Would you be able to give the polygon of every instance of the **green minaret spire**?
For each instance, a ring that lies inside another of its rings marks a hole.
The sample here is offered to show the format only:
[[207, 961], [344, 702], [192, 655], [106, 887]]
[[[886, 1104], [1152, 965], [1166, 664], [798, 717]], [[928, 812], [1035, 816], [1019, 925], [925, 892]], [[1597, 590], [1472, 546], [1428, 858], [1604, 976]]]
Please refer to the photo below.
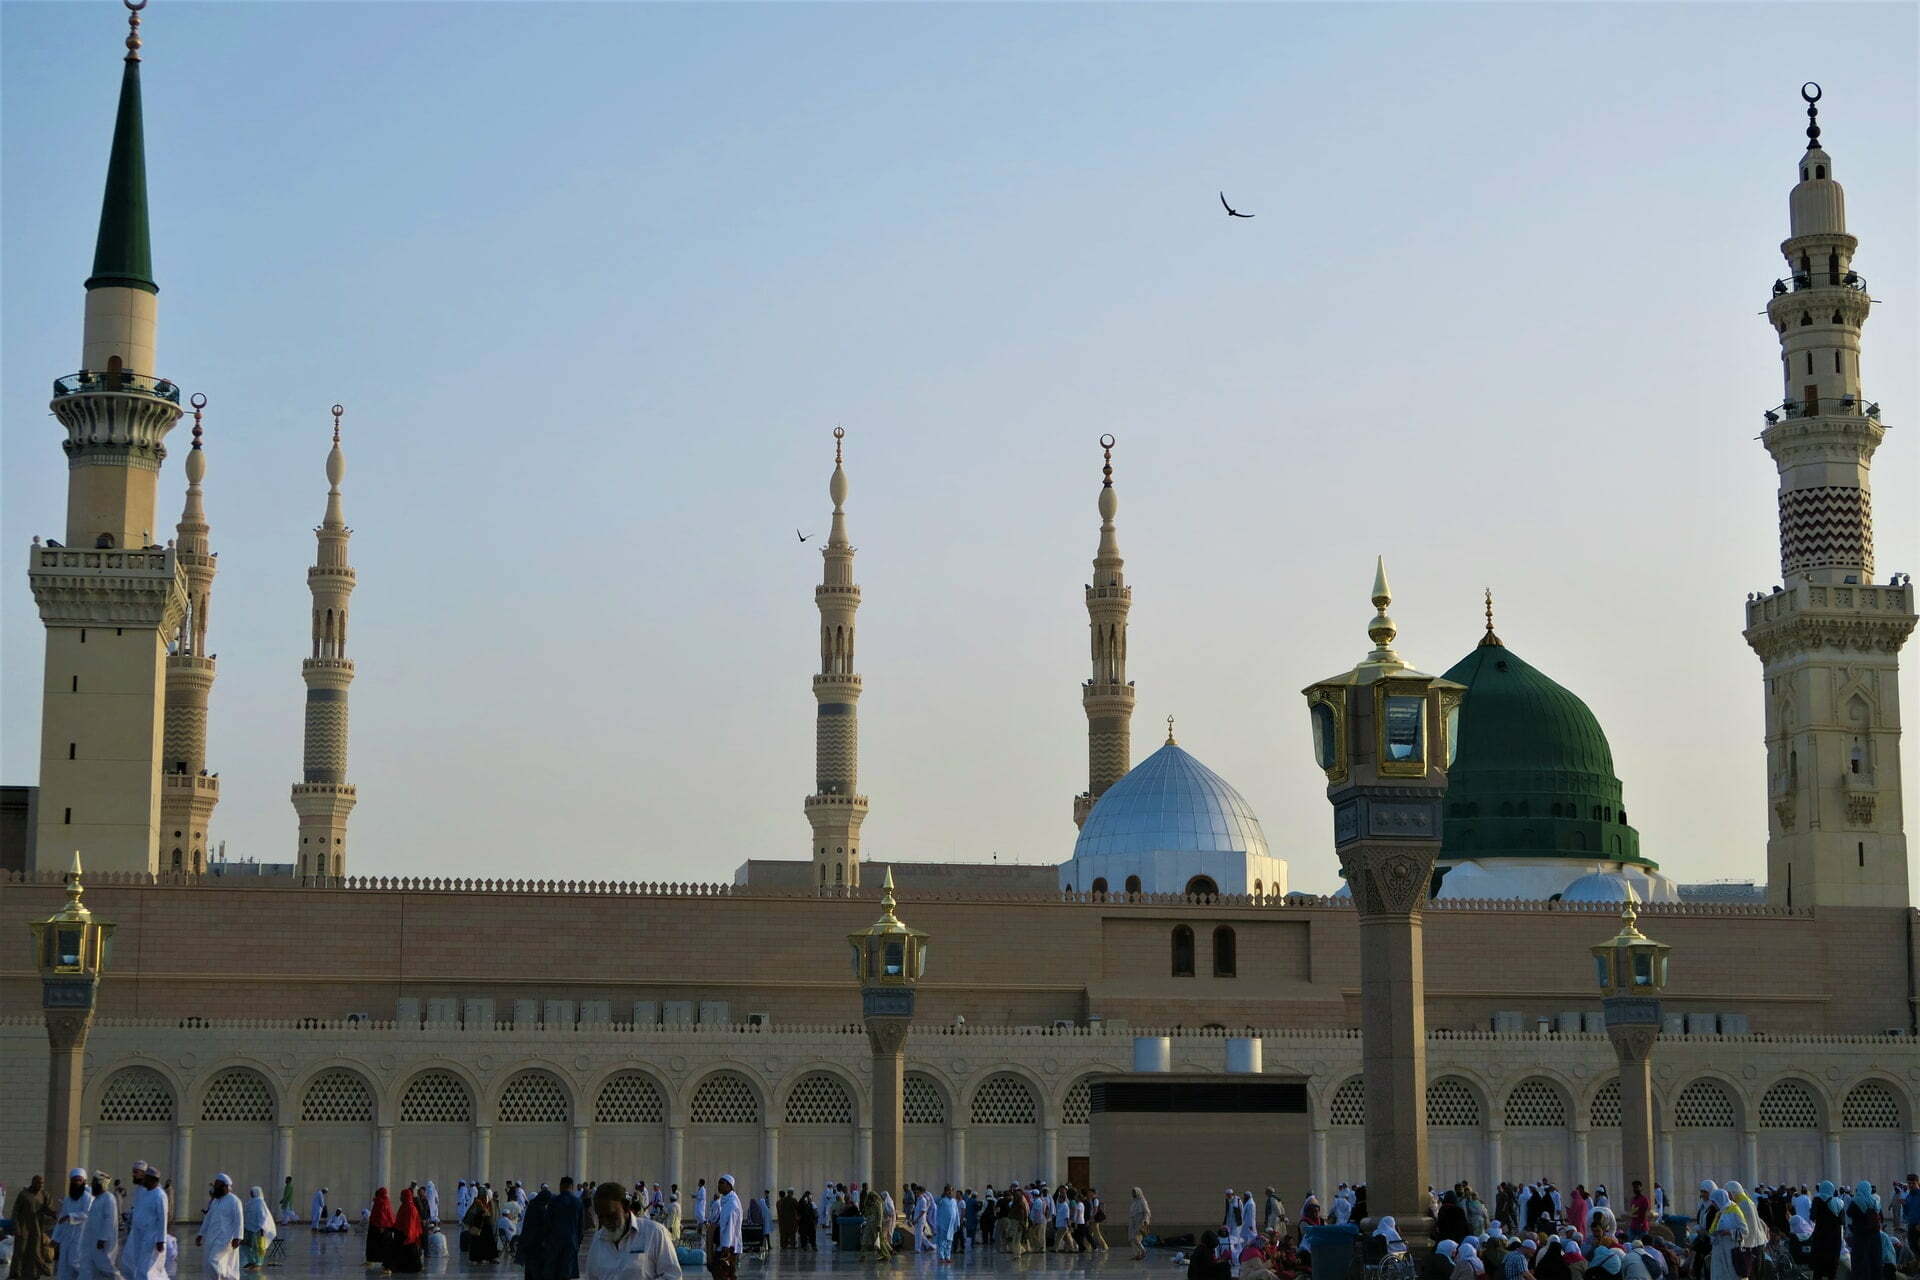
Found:
[[136, 288], [158, 293], [152, 269], [140, 79], [139, 11], [148, 0], [141, 0], [140, 5], [128, 4], [130, 29], [126, 41], [127, 49], [92, 272], [86, 283], [86, 289], [113, 286]]

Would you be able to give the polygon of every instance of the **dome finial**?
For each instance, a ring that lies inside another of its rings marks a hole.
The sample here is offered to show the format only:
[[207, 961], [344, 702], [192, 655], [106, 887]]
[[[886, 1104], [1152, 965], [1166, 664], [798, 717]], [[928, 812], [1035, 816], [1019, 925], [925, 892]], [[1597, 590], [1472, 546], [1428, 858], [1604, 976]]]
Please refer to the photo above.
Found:
[[333, 430], [332, 439], [334, 444], [339, 444], [341, 437], [340, 421], [344, 411], [343, 405], [337, 403], [330, 407], [333, 420]]
[[1823, 95], [1822, 87], [1815, 82], [1806, 82], [1801, 87], [1800, 93], [1807, 105], [1808, 126], [1806, 132], [1808, 139], [1807, 150], [1814, 150], [1819, 148], [1820, 129], [1817, 118], [1818, 111], [1817, 104]]
[[844, 427], [836, 426], [833, 431], [833, 435], [836, 441], [836, 447], [835, 460], [837, 465], [842, 463], [842, 444], [845, 434]]
[[1494, 631], [1493, 600], [1491, 591], [1488, 587], [1485, 591], [1485, 612], [1486, 626], [1485, 633], [1479, 642], [1480, 647], [1493, 646], [1502, 646], [1502, 642]]
[[125, 60], [129, 62], [140, 62], [139, 49], [143, 46], [139, 31], [141, 23], [140, 13], [150, 0], [139, 0], [138, 4], [130, 0], [122, 0], [129, 13], [129, 32], [125, 42], [128, 51]]
[[1112, 488], [1112, 469], [1111, 462], [1112, 450], [1117, 442], [1115, 437], [1110, 434], [1104, 434], [1098, 439], [1103, 451], [1103, 488]]
[[190, 403], [193, 410], [194, 422], [192, 430], [192, 441], [191, 448], [199, 451], [202, 447], [203, 432], [202, 419], [203, 411], [208, 401], [204, 393], [195, 392], [190, 399]]
[[1171, 715], [1166, 716], [1167, 727], [1167, 732], [1166, 745], [1177, 745], [1174, 730], [1175, 717]]

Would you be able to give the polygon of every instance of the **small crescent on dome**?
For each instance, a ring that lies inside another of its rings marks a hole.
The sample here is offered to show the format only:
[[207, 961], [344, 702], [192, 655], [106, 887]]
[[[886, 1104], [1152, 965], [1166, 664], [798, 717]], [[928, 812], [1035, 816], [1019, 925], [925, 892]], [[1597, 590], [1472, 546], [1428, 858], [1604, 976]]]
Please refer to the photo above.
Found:
[[1819, 101], [1824, 94], [1819, 83], [1809, 81], [1803, 84], [1800, 91], [1803, 100], [1811, 104]]
[[833, 435], [836, 440], [843, 439], [846, 433], [843, 427], [837, 426], [833, 429]]
[[205, 394], [197, 392], [190, 397], [190, 405], [196, 410], [200, 410], [204, 408], [208, 402]]
[[131, 0], [123, 0], [123, 4], [131, 12], [137, 13], [143, 10], [151, 0], [139, 0], [138, 4]]
[[1117, 443], [1115, 437], [1110, 434], [1102, 434], [1098, 441], [1103, 449], [1112, 449]]
[[337, 418], [343, 415], [344, 411], [344, 407], [337, 403], [330, 407], [332, 415]]

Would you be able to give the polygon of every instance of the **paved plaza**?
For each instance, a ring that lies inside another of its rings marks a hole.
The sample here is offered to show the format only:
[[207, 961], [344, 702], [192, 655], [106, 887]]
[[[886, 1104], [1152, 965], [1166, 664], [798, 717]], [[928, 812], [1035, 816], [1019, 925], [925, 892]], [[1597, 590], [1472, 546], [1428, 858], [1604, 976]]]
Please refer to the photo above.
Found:
[[[984, 1249], [956, 1256], [952, 1265], [940, 1266], [931, 1252], [899, 1256], [885, 1265], [860, 1263], [857, 1254], [843, 1254], [835, 1250], [773, 1252], [744, 1259], [739, 1269], [741, 1280], [821, 1274], [870, 1272], [912, 1280], [956, 1273], [1042, 1275], [1067, 1278], [1105, 1275], [1119, 1277], [1174, 1272], [1173, 1251], [1154, 1251], [1146, 1261], [1134, 1262], [1125, 1248], [1076, 1255], [1050, 1253], [1013, 1258]], [[364, 1265], [364, 1237], [358, 1234], [313, 1236], [305, 1227], [293, 1226], [283, 1232], [287, 1243], [284, 1262], [260, 1273], [264, 1280], [361, 1280], [368, 1275]], [[424, 1275], [490, 1276], [518, 1280], [524, 1274], [517, 1265], [504, 1262], [474, 1266], [455, 1256], [429, 1260]], [[180, 1240], [179, 1280], [201, 1280], [201, 1250], [193, 1245], [192, 1224], [175, 1224], [174, 1231]], [[705, 1271], [688, 1267], [685, 1280], [701, 1280]]]

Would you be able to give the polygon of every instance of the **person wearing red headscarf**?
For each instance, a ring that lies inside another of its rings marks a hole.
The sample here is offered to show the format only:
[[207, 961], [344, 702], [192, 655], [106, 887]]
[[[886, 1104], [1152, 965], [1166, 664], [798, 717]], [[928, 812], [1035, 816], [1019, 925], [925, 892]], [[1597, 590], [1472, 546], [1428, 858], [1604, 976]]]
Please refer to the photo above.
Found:
[[382, 1275], [390, 1274], [396, 1219], [387, 1188], [383, 1187], [376, 1190], [368, 1221], [365, 1255], [368, 1270], [378, 1269]]
[[402, 1190], [397, 1216], [393, 1249], [389, 1266], [393, 1273], [418, 1274], [423, 1268], [424, 1229], [419, 1206], [413, 1189]]

